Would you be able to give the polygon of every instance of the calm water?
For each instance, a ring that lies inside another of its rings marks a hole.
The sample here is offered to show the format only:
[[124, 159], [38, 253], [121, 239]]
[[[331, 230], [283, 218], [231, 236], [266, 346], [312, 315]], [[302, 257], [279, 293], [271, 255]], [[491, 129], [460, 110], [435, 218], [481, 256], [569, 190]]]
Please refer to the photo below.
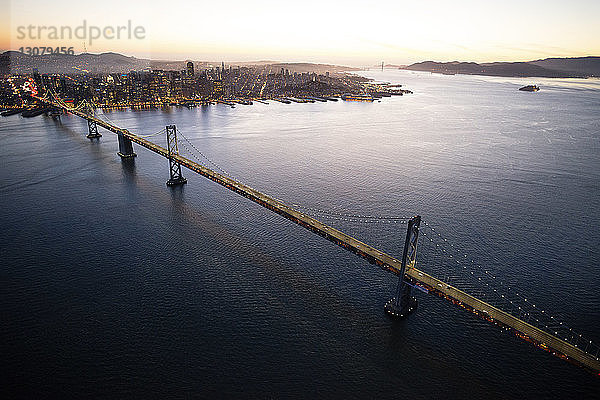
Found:
[[[28, 398], [236, 397], [247, 398], [345, 397], [350, 398], [594, 398], [600, 391], [599, 379], [499, 330], [439, 298], [419, 293], [419, 310], [404, 321], [392, 321], [383, 314], [383, 304], [391, 297], [397, 279], [346, 251], [202, 177], [183, 171], [189, 184], [175, 191], [167, 188], [168, 161], [140, 147], [134, 164], [120, 162], [116, 137], [107, 131], [98, 143], [85, 138], [87, 126], [79, 118], [65, 115], [60, 123], [45, 117], [29, 119], [14, 116], [0, 119], [1, 267], [3, 391]], [[367, 77], [403, 84], [415, 94], [372, 103], [259, 104], [231, 108], [222, 106], [164, 111], [113, 111], [103, 116], [139, 134], [150, 134], [173, 122], [195, 146], [234, 177], [277, 198], [308, 207], [384, 215], [421, 215], [461, 253], [480, 263], [528, 299], [591, 338], [600, 340], [600, 230], [600, 81], [584, 80], [531, 80], [436, 75], [400, 71], [368, 72]], [[328, 222], [387, 252], [400, 255], [406, 225], [358, 223], [332, 220]], [[420, 268], [443, 276], [452, 264], [423, 241], [419, 256]], [[543, 87], [539, 93], [518, 92], [517, 88], [533, 82]], [[163, 135], [151, 139], [164, 144]]]

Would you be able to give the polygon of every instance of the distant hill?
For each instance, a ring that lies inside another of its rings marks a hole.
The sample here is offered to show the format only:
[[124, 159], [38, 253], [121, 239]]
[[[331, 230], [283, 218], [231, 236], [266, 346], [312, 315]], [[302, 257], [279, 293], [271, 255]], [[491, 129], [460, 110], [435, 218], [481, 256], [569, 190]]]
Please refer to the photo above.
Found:
[[549, 58], [541, 60], [537, 60], [529, 62], [530, 63], [547, 69], [565, 71], [570, 71], [574, 73], [589, 76], [600, 77], [600, 57], [587, 56], [589, 57], [565, 58]]
[[[0, 54], [0, 75], [31, 73], [35, 67], [42, 73], [79, 73], [83, 72], [100, 73], [124, 73], [134, 70], [152, 69], [173, 70], [185, 70], [186, 60], [175, 61], [143, 59], [111, 52], [99, 54], [84, 53], [75, 55], [58, 54], [54, 55], [32, 56], [15, 51], [8, 51]], [[498, 62], [490, 63], [425, 61], [407, 66], [397, 66], [402, 69], [425, 71], [446, 74], [470, 74], [515, 77], [600, 77], [600, 57], [550, 58], [525, 62]], [[282, 63], [275, 61], [258, 61], [252, 62], [227, 63], [227, 65], [246, 66], [252, 65], [269, 67], [275, 73], [283, 68], [295, 72], [311, 72], [324, 73], [328, 71], [333, 74], [356, 70], [357, 68], [325, 64], [303, 63]], [[221, 65], [221, 62], [194, 61], [197, 70], [208, 67]]]
[[600, 77], [600, 57], [581, 57], [579, 58], [551, 58], [526, 62], [500, 62], [488, 63], [460, 62], [456, 61], [452, 62], [441, 62], [427, 61], [413, 64], [403, 68], [409, 70], [426, 71], [445, 74], [471, 74], [493, 76], [520, 77], [548, 77], [553, 78], [576, 77]]
[[[35, 67], [43, 74], [62, 73], [79, 73], [83, 72], [100, 73], [126, 73], [133, 70], [153, 69], [168, 70], [184, 70], [186, 65], [186, 60], [175, 61], [142, 59], [111, 52], [98, 54], [83, 53], [74, 55], [58, 54], [54, 55], [32, 56], [16, 51], [8, 51], [0, 54], [0, 75], [31, 73]], [[244, 66], [256, 65], [261, 66], [268, 66], [274, 71], [278, 71], [282, 68], [295, 72], [312, 72], [329, 71], [333, 73], [352, 70], [355, 68], [332, 65], [305, 63], [279, 63], [275, 61], [258, 61], [252, 62], [227, 63], [227, 65]], [[193, 61], [197, 69], [221, 65], [221, 62]]]
[[[185, 61], [171, 61], [140, 59], [116, 53], [108, 53], [96, 54], [84, 53], [75, 55], [57, 54], [38, 56], [32, 56], [16, 51], [8, 51], [0, 54], [0, 74], [12, 73], [17, 74], [30, 73], [36, 67], [40, 73], [80, 73], [84, 71], [95, 73], [124, 73], [133, 70], [140, 70], [148, 68], [159, 69], [180, 70], [185, 69]], [[195, 62], [195, 64], [205, 65], [207, 62]]]
[[336, 73], [341, 73], [346, 71], [350, 71], [359, 70], [358, 68], [343, 66], [327, 64], [301, 63], [277, 63], [275, 64], [270, 64], [269, 67], [271, 67], [274, 72], [278, 72], [281, 68], [286, 69], [292, 72], [304, 73], [305, 72], [314, 72], [324, 74], [325, 72]]

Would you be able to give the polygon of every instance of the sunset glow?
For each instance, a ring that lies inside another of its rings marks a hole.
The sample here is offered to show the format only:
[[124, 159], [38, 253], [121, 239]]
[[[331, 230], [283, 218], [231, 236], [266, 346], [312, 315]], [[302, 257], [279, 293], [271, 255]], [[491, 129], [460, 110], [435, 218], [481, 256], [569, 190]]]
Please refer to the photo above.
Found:
[[[381, 62], [402, 64], [430, 59], [439, 61], [466, 60], [477, 62], [527, 60], [539, 58], [593, 55], [600, 53], [600, 28], [596, 18], [600, 13], [600, 2], [584, 0], [570, 1], [535, 1], [523, 2], [511, 0], [500, 3], [469, 1], [428, 1], [424, 2], [382, 1], [373, 3], [354, 1], [315, 1], [291, 2], [271, 1], [187, 2], [183, 1], [131, 3], [113, 0], [75, 3], [63, 1], [48, 3], [27, 0], [9, 3], [11, 13], [3, 13], [0, 47], [15, 50], [23, 46], [73, 46], [76, 53], [85, 51], [97, 53], [110, 51], [157, 59], [182, 59], [243, 61], [267, 59], [271, 60], [328, 62], [361, 66]], [[122, 25], [131, 22], [144, 28], [146, 34], [144, 40], [95, 40], [92, 44], [80, 39], [49, 39], [19, 35], [18, 27], [79, 26], [84, 22], [101, 27]]]

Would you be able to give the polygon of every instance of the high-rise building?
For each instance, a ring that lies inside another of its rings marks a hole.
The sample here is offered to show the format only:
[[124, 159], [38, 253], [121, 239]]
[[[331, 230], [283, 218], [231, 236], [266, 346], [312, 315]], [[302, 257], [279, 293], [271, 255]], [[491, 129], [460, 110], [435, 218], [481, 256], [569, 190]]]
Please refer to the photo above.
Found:
[[186, 65], [187, 69], [182, 71], [183, 89], [183, 94], [185, 97], [189, 97], [193, 95], [194, 91], [194, 80], [195, 82], [194, 73], [194, 66], [192, 61], [188, 61]]
[[33, 68], [33, 78], [39, 92], [40, 94], [41, 92], [43, 87], [43, 83], [42, 78], [37, 68]]
[[213, 98], [222, 98], [224, 95], [224, 89], [222, 80], [218, 79], [213, 81], [213, 88], [212, 92]]

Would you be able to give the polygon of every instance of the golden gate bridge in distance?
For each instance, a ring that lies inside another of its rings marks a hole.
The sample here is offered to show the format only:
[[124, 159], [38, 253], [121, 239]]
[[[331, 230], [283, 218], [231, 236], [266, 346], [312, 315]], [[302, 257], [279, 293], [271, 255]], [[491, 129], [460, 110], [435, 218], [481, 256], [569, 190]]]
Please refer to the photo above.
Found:
[[[45, 90], [44, 96], [32, 95], [33, 99], [50, 108], [52, 117], [60, 118], [60, 113], [70, 113], [86, 120], [88, 125], [88, 138], [95, 141], [102, 136], [98, 130], [98, 126], [118, 135], [119, 155], [123, 160], [130, 160], [136, 157], [133, 147], [133, 142], [168, 159], [169, 167], [169, 179], [166, 185], [175, 186], [187, 183], [182, 174], [182, 167], [205, 177], [352, 252], [399, 277], [395, 295], [384, 307], [387, 314], [395, 318], [404, 317], [415, 309], [416, 301], [411, 292], [413, 288], [441, 297], [491, 323], [513, 333], [520, 338], [567, 361], [600, 375], [600, 346], [578, 334], [518, 293], [504, 294], [496, 288], [498, 281], [492, 272], [470, 260], [462, 260], [452, 256], [453, 246], [433, 227], [419, 216], [409, 217], [386, 217], [317, 209], [295, 205], [291, 206], [246, 185], [233, 178], [224, 170], [205, 156], [175, 125], [169, 125], [154, 134], [138, 135], [99, 118], [95, 113], [95, 105], [85, 100], [76, 106], [68, 104], [50, 90]], [[399, 260], [318, 220], [316, 216], [326, 219], [371, 223], [379, 222], [407, 224], [407, 232], [402, 256]], [[460, 273], [453, 276], [453, 282], [441, 280], [417, 268], [416, 263], [418, 243], [421, 235], [424, 241], [448, 257]], [[166, 135], [167, 148], [163, 147], [148, 139]], [[180, 154], [180, 145], [197, 160], [193, 160]], [[481, 287], [475, 287], [472, 282], [483, 282], [482, 276], [488, 280]], [[205, 166], [206, 161], [221, 172], [217, 172]]]

